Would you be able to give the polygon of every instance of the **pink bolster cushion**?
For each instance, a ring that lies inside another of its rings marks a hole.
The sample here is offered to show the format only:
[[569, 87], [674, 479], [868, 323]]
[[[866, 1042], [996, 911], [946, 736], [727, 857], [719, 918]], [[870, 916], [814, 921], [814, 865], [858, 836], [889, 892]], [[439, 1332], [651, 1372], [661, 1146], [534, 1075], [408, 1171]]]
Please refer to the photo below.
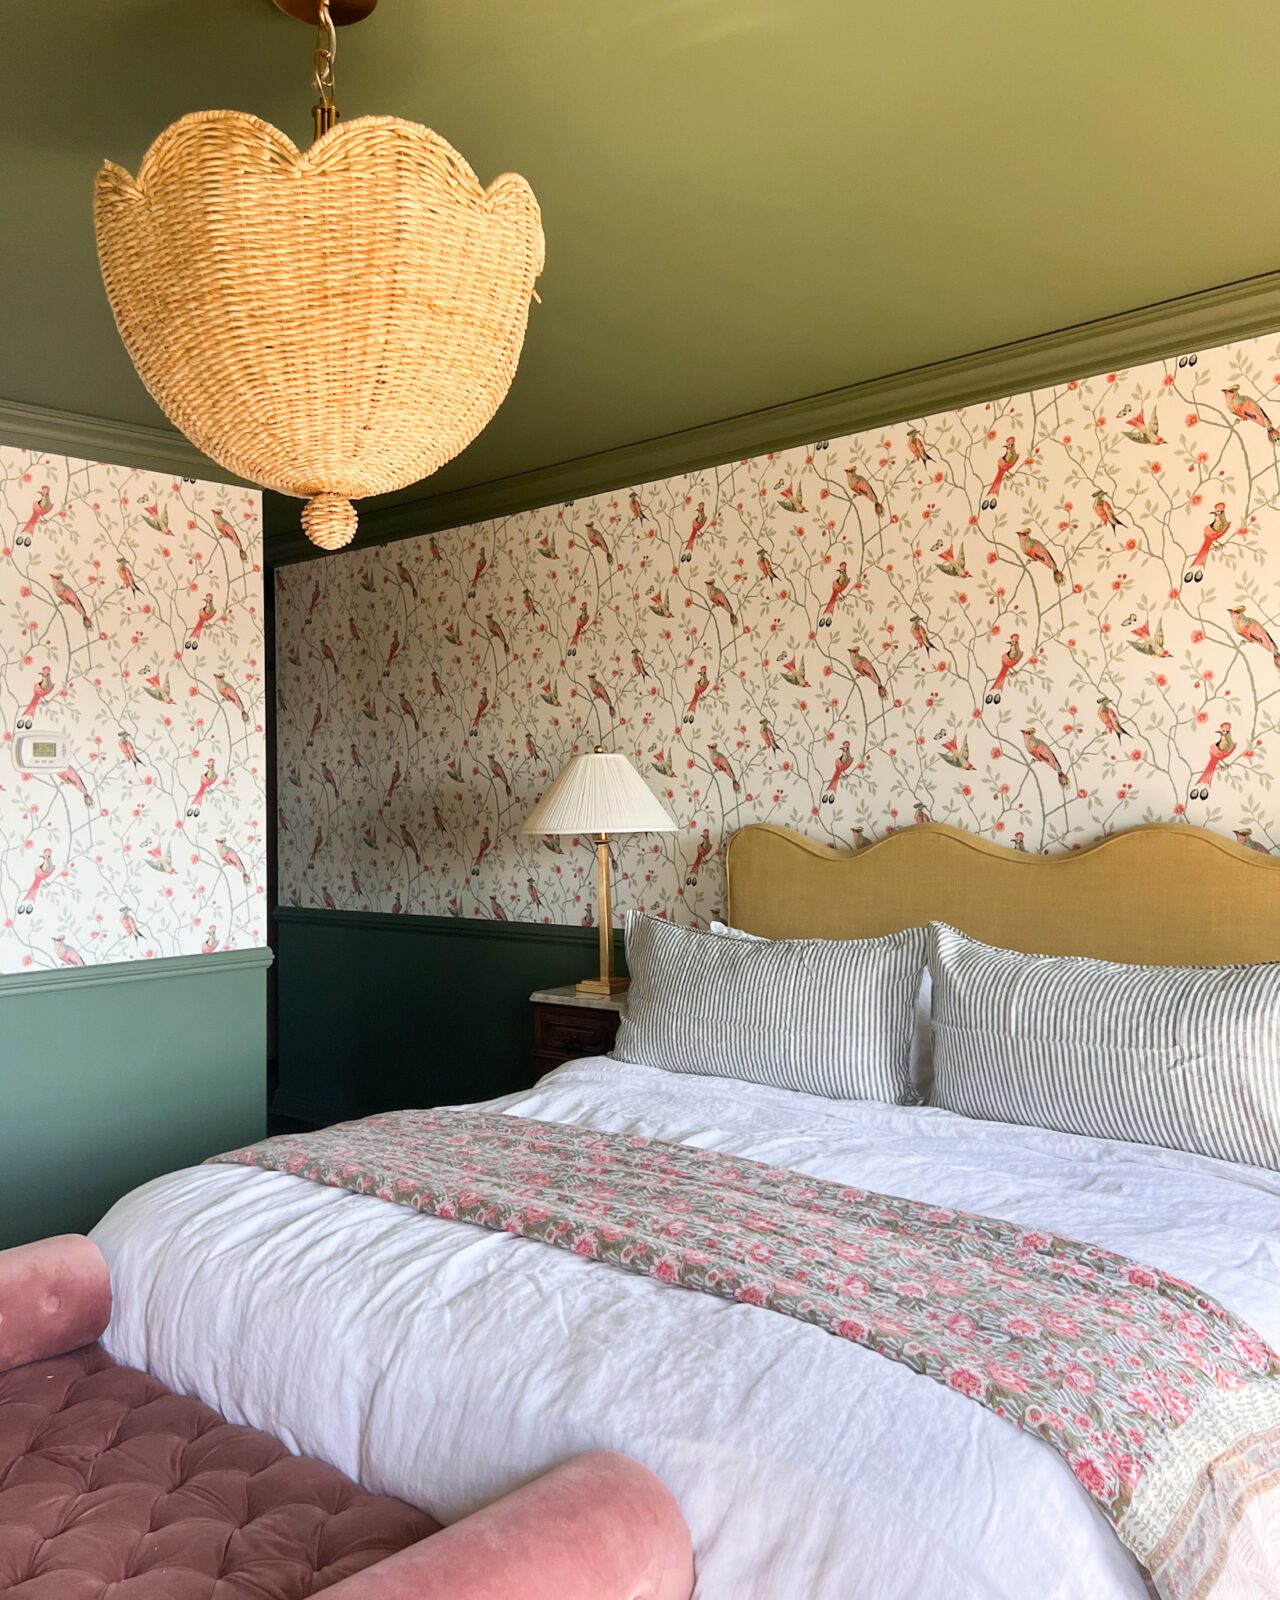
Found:
[[615, 1452], [595, 1452], [572, 1459], [480, 1511], [326, 1590], [325, 1600], [690, 1600], [694, 1579], [689, 1531], [671, 1494], [648, 1468]]
[[111, 1312], [111, 1292], [107, 1263], [92, 1241], [80, 1235], [63, 1235], [0, 1251], [0, 1373], [32, 1361], [51, 1358], [94, 1342], [106, 1328]]

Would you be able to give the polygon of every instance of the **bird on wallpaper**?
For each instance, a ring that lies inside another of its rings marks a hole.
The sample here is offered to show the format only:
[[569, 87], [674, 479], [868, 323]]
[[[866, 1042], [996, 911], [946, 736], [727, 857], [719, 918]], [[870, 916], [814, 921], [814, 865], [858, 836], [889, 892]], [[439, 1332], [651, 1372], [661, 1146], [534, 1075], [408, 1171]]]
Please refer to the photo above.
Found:
[[695, 720], [697, 709], [702, 698], [708, 692], [710, 685], [710, 680], [705, 663], [700, 668], [698, 677], [695, 681], [690, 700], [682, 720], [685, 725], [692, 724]]
[[1230, 533], [1230, 520], [1226, 513], [1226, 502], [1216, 502], [1214, 508], [1214, 513], [1204, 531], [1204, 537], [1197, 553], [1189, 563], [1184, 575], [1184, 583], [1203, 582], [1203, 569], [1214, 546]]
[[998, 459], [994, 476], [986, 495], [980, 502], [980, 509], [985, 510], [994, 509], [998, 500], [999, 493], [1006, 477], [1016, 467], [1018, 460], [1018, 453], [1015, 436], [1007, 436], [1002, 454]]
[[400, 652], [401, 644], [398, 630], [394, 630], [382, 671], [383, 679], [390, 678], [390, 670], [396, 656]]
[[472, 576], [467, 593], [468, 599], [475, 599], [477, 592], [478, 584], [488, 565], [487, 553], [482, 550]]
[[729, 760], [719, 749], [716, 741], [710, 741], [708, 745], [708, 752], [710, 756], [713, 769], [729, 779], [734, 793], [738, 793], [741, 787], [740, 782]]
[[40, 522], [52, 512], [53, 506], [49, 485], [43, 485], [37, 498], [33, 504], [31, 513], [15, 539], [15, 545], [29, 547], [32, 542], [31, 536]]
[[414, 834], [407, 825], [401, 825], [399, 832], [399, 841], [411, 851], [420, 870], [422, 864], [421, 855]]
[[831, 593], [818, 621], [818, 627], [832, 628], [833, 624], [833, 612], [838, 602], [849, 586], [850, 580], [846, 563], [843, 559], [838, 565], [838, 569], [833, 581]]
[[384, 808], [389, 808], [396, 789], [402, 781], [402, 769], [398, 757], [393, 768], [392, 774], [382, 803]]
[[118, 746], [123, 757], [128, 764], [135, 768], [144, 765], [133, 740], [127, 733], [121, 730], [118, 736]]
[[877, 518], [883, 514], [884, 506], [865, 476], [857, 472], [854, 468], [846, 467], [845, 472], [848, 487], [853, 496], [863, 498], [872, 504]]
[[914, 803], [913, 814], [915, 825], [923, 825], [928, 823], [932, 820], [924, 802], [918, 801]]
[[530, 903], [536, 908], [542, 908], [542, 903], [541, 896], [535, 881], [531, 876], [526, 881], [526, 887]]
[[[306, 741], [308, 747], [313, 747], [316, 733], [323, 722], [323, 707], [316, 705], [311, 726]], [[372, 702], [366, 702], [366, 707], [370, 706]], [[370, 714], [367, 710], [365, 714]]]
[[285, 658], [293, 667], [300, 667], [302, 659], [300, 652], [296, 644], [292, 643], [284, 650]]
[[1092, 499], [1093, 508], [1097, 518], [1104, 526], [1117, 529], [1125, 525], [1116, 512], [1104, 490], [1099, 489], [1094, 491]]
[[77, 951], [66, 944], [63, 935], [54, 935], [52, 941], [54, 951], [57, 958], [63, 965], [74, 968], [83, 968], [86, 964], [83, 958]]
[[322, 828], [317, 825], [312, 847], [307, 865], [309, 869], [313, 868], [322, 847], [324, 837]]
[[140, 588], [128, 557], [121, 553], [117, 559], [117, 573], [121, 583], [126, 590], [135, 595], [140, 594]]
[[858, 646], [849, 647], [848, 652], [853, 670], [856, 674], [866, 679], [875, 687], [880, 699], [887, 699], [888, 692], [874, 663], [862, 653]]
[[475, 877], [479, 875], [482, 862], [492, 847], [489, 825], [485, 825], [479, 847], [470, 869], [471, 876]]
[[786, 511], [797, 514], [804, 514], [806, 510], [803, 501], [803, 496], [796, 491], [793, 484], [787, 484], [778, 495], [778, 503]]
[[1252, 829], [1247, 827], [1233, 830], [1235, 839], [1242, 847], [1257, 853], [1267, 855], [1271, 853], [1269, 849], [1252, 837]]
[[147, 847], [144, 862], [151, 869], [166, 875], [174, 875], [176, 870], [172, 862], [172, 852], [170, 847], [162, 848], [158, 845], [151, 846], [149, 841], [144, 841]]
[[585, 630], [590, 624], [590, 612], [585, 599], [581, 605], [574, 630], [566, 653], [569, 658], [577, 655], [577, 646]]
[[1115, 735], [1118, 742], [1127, 736], [1129, 731], [1123, 726], [1118, 712], [1107, 695], [1102, 695], [1097, 700], [1099, 720], [1106, 731]]
[[372, 594], [376, 592], [376, 588], [371, 567], [361, 568], [358, 579], [358, 586], [364, 592]]
[[355, 642], [363, 643], [363, 636], [359, 628], [353, 615], [349, 615], [347, 621], [348, 631], [350, 639]]
[[214, 673], [214, 681], [219, 696], [239, 714], [243, 723], [248, 724], [250, 716], [236, 687], [228, 682], [224, 674], [219, 671]]
[[556, 686], [553, 681], [549, 680], [540, 687], [539, 697], [542, 702], [550, 706], [559, 707], [561, 703]]
[[1159, 621], [1153, 633], [1149, 620], [1133, 630], [1134, 637], [1129, 641], [1132, 648], [1139, 652], [1152, 657], [1163, 658], [1169, 657], [1170, 653], [1164, 646], [1164, 636], [1163, 623]]
[[1020, 547], [1028, 562], [1042, 564], [1052, 575], [1055, 584], [1062, 585], [1065, 581], [1065, 575], [1043, 542], [1033, 537], [1029, 529], [1020, 529], [1017, 534]]
[[852, 830], [852, 841], [855, 852], [869, 848], [872, 842], [866, 838], [865, 829], [861, 826], [854, 826]]
[[398, 561], [395, 568], [396, 576], [400, 584], [409, 589], [415, 602], [419, 599], [419, 596], [415, 580], [412, 574], [403, 562]]
[[490, 703], [487, 686], [482, 688], [475, 712], [471, 722], [470, 734], [473, 738], [477, 736], [481, 720], [490, 707]]
[[659, 750], [654, 754], [653, 765], [654, 771], [661, 776], [669, 778], [674, 777], [674, 766], [663, 750]]
[[927, 449], [926, 443], [918, 429], [911, 427], [908, 433], [908, 448], [911, 455], [918, 463], [923, 464], [927, 463], [934, 459]]
[[760, 719], [760, 733], [762, 742], [768, 750], [776, 752], [778, 748], [778, 742], [776, 734], [770, 722], [766, 719]]
[[211, 923], [201, 947], [201, 952], [206, 955], [216, 953], [218, 948], [217, 926]]
[[709, 828], [704, 828], [699, 842], [696, 849], [694, 858], [687, 872], [685, 881], [687, 887], [695, 887], [703, 864], [712, 853], [713, 849]]
[[631, 656], [631, 663], [635, 675], [644, 678], [649, 678], [651, 675], [641, 652], [638, 646], [633, 646]]
[[1234, 752], [1237, 747], [1232, 734], [1232, 724], [1225, 720], [1220, 726], [1217, 737], [1211, 749], [1207, 763], [1198, 781], [1190, 790], [1190, 799], [1208, 799], [1209, 790], [1218, 769]]
[[603, 703], [612, 719], [615, 715], [613, 703], [607, 688], [593, 673], [588, 673], [588, 683], [591, 694]]
[[19, 730], [32, 728], [36, 711], [42, 702], [52, 694], [54, 686], [49, 666], [45, 666], [36, 682], [31, 696], [24, 710], [17, 720], [16, 726]]
[[418, 716], [412, 703], [402, 692], [398, 697], [398, 708], [411, 722], [417, 735], [421, 735], [421, 730]]
[[1027, 853], [1027, 849], [1025, 841], [1025, 834], [1021, 831], [1017, 831], [1013, 836], [1013, 848], [1016, 853]]
[[319, 605], [321, 597], [321, 586], [317, 578], [313, 585], [308, 606], [304, 619], [303, 626], [309, 626], [313, 616]]
[[92, 797], [83, 780], [74, 769], [68, 768], [58, 773], [59, 780], [80, 793], [87, 807], [92, 805]]
[[1257, 644], [1269, 652], [1276, 667], [1280, 670], [1280, 651], [1271, 635], [1263, 625], [1256, 620], [1246, 615], [1244, 607], [1239, 605], [1228, 609], [1235, 632], [1244, 642]]
[[990, 689], [983, 700], [988, 705], [1001, 703], [1005, 683], [1009, 675], [1019, 664], [1023, 658], [1019, 634], [1015, 632], [1010, 635], [1008, 645], [1001, 659], [1001, 664]]
[[542, 842], [545, 849], [550, 853], [556, 855], [562, 855], [564, 852], [564, 846], [559, 836], [553, 835], [544, 838]]
[[673, 614], [667, 600], [659, 589], [649, 601], [649, 609], [656, 616], [660, 618], [671, 618]]
[[34, 873], [32, 881], [17, 910], [17, 915], [33, 915], [34, 905], [40, 890], [55, 871], [51, 848], [46, 847], [43, 851]]
[[821, 799], [824, 804], [834, 804], [838, 787], [844, 776], [854, 764], [849, 741], [845, 740], [837, 757], [832, 774], [827, 783]]
[[361, 714], [368, 720], [372, 722], [378, 722], [377, 707], [372, 695], [363, 700], [360, 706]]
[[526, 731], [525, 740], [526, 752], [530, 759], [539, 762], [542, 758], [532, 731]]
[[757, 552], [757, 562], [758, 568], [762, 575], [772, 586], [776, 587], [778, 575], [774, 563], [763, 547], [758, 547]]
[[506, 922], [510, 920], [508, 914], [495, 895], [490, 895], [489, 902], [491, 913], [495, 920]]
[[794, 687], [803, 688], [810, 687], [805, 670], [804, 659], [800, 658], [798, 664], [796, 656], [792, 656], [781, 665], [780, 674], [783, 681]]
[[522, 606], [526, 615], [532, 617], [542, 614], [536, 603], [529, 587], [525, 585], [522, 592]]
[[354, 740], [349, 745], [350, 758], [353, 769], [363, 769], [364, 764]]
[[215, 619], [216, 611], [212, 593], [208, 592], [204, 597], [201, 607], [184, 643], [184, 649], [198, 650], [203, 630]]
[[450, 831], [441, 809], [437, 802], [432, 808], [433, 822], [433, 828], [438, 832], [444, 833], [451, 837]]
[[91, 619], [85, 606], [80, 597], [70, 585], [66, 583], [61, 572], [50, 572], [49, 577], [55, 595], [58, 601], [78, 614], [86, 630], [92, 627]]
[[220, 859], [223, 863], [241, 875], [245, 887], [250, 883], [250, 874], [245, 868], [242, 859], [234, 849], [229, 846], [225, 837], [218, 837], [215, 841]]
[[488, 769], [493, 777], [502, 784], [509, 802], [512, 797], [512, 788], [504, 768], [496, 757], [490, 756], [488, 760]]
[[959, 741], [955, 736], [941, 743], [941, 760], [958, 770], [967, 771], [975, 770], [969, 758], [968, 740]]
[[1238, 383], [1234, 383], [1222, 391], [1229, 411], [1240, 420], [1252, 421], [1265, 429], [1268, 441], [1274, 444], [1280, 440], [1280, 430], [1273, 426], [1267, 414], [1257, 400], [1241, 395]]
[[1040, 738], [1033, 727], [1027, 727], [1022, 730], [1023, 741], [1028, 753], [1034, 761], [1044, 764], [1056, 775], [1059, 785], [1064, 789], [1068, 787], [1070, 781], [1058, 758], [1046, 741]]
[[603, 552], [607, 564], [612, 564], [612, 556], [604, 534], [597, 528], [592, 520], [588, 520], [586, 524], [586, 530], [589, 542], [591, 546]]
[[554, 529], [550, 532], [540, 535], [536, 546], [538, 554], [547, 559], [553, 560], [557, 558], [557, 553], [554, 536]]
[[501, 625], [491, 614], [487, 613], [485, 617], [486, 628], [490, 636], [500, 644], [506, 656], [510, 656], [510, 647], [504, 630]]
[[957, 554], [953, 546], [949, 546], [938, 555], [937, 562], [939, 571], [945, 575], [957, 578], [967, 578], [971, 576], [965, 564], [963, 544]]
[[1153, 408], [1153, 414], [1149, 424], [1145, 419], [1143, 410], [1122, 423], [1124, 437], [1131, 442], [1149, 446], [1164, 444], [1166, 440], [1159, 434], [1158, 427], [1157, 412]]
[[440, 550], [436, 539], [434, 535], [428, 536], [428, 547], [431, 559], [435, 563], [443, 565], [444, 559]]
[[699, 501], [696, 508], [696, 512], [691, 525], [691, 529], [682, 551], [680, 558], [682, 563], [691, 562], [693, 549], [699, 535], [707, 525], [708, 521], [705, 510], [705, 505], [704, 501]]
[[187, 816], [195, 817], [200, 815], [201, 806], [205, 797], [218, 779], [214, 759], [209, 757], [187, 811]]
[[144, 691], [152, 698], [162, 704], [174, 705], [170, 690], [170, 677], [167, 672], [162, 676], [158, 671], [146, 676], [143, 681]]
[[134, 912], [129, 907], [120, 907], [120, 925], [126, 937], [130, 938], [136, 942], [140, 937], [140, 929]]
[[924, 650], [926, 654], [930, 654], [935, 647], [934, 643], [929, 634], [923, 618], [917, 614], [913, 614], [910, 619], [910, 630], [913, 641], [918, 648]]
[[320, 652], [322, 660], [326, 662], [333, 667], [335, 674], [339, 672], [336, 656], [327, 639], [321, 641], [321, 650]]
[[711, 607], [723, 609], [727, 613], [731, 627], [737, 628], [738, 618], [726, 594], [711, 578], [704, 582]]
[[155, 532], [162, 535], [166, 535], [170, 532], [169, 511], [167, 505], [162, 509], [157, 502], [145, 507], [142, 514], [144, 522]]
[[329, 888], [327, 886], [322, 889], [322, 902], [325, 909], [335, 911], [338, 909], [337, 904]]
[[212, 514], [214, 525], [220, 537], [230, 543], [236, 550], [242, 562], [246, 562], [249, 557], [236, 529], [228, 520], [222, 508], [215, 508]]
[[327, 786], [333, 790], [335, 797], [339, 797], [339, 790], [336, 778], [326, 761], [321, 761], [321, 784]]
[[287, 778], [290, 784], [296, 788], [302, 788], [302, 782], [300, 770], [297, 764], [291, 764], [287, 771]]

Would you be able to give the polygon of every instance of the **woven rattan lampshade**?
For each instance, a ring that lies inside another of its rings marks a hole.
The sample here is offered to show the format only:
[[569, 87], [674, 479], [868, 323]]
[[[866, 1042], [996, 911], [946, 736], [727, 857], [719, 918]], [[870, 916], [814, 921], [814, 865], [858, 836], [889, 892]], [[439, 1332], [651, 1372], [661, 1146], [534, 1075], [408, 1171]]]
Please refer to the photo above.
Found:
[[170, 419], [198, 448], [230, 472], [281, 493], [307, 498], [302, 520], [309, 538], [326, 550], [350, 543], [357, 526], [352, 499], [399, 489], [431, 474], [470, 443], [492, 418], [510, 388], [522, 348], [530, 301], [545, 258], [539, 207], [525, 179], [506, 173], [485, 189], [457, 150], [428, 128], [395, 118], [371, 117], [338, 123], [304, 153], [272, 125], [250, 115], [214, 110], [184, 117], [159, 135], [135, 177], [107, 162], [96, 181], [94, 212], [103, 279], [119, 331], [142, 380]]

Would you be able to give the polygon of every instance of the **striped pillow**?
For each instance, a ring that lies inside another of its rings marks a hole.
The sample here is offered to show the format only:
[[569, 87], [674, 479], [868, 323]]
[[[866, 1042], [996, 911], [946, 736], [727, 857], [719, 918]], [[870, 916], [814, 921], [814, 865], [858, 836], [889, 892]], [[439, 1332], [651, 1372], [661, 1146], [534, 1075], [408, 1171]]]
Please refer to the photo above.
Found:
[[631, 911], [626, 919], [626, 949], [631, 985], [613, 1053], [617, 1059], [679, 1072], [727, 1076], [833, 1098], [916, 1104], [909, 1068], [914, 1008], [928, 944], [924, 927], [873, 941], [759, 940], [720, 936]]
[[1207, 968], [1135, 966], [1080, 957], [1027, 955], [988, 946], [944, 924], [932, 925], [929, 958], [933, 981], [934, 1083], [931, 1103], [965, 1116], [1176, 1149], [1280, 1171], [1280, 964]]

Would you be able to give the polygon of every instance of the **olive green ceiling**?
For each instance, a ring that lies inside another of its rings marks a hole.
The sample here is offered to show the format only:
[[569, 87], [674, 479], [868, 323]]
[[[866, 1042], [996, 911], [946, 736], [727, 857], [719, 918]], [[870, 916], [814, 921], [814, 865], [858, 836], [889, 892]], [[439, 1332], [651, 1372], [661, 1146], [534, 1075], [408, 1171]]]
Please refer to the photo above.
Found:
[[[507, 168], [526, 174], [542, 204], [549, 254], [517, 383], [493, 425], [427, 488], [460, 488], [1268, 271], [1280, 263], [1275, 117], [1280, 13], [1257, 0], [1129, 0], [867, 2], [860, 0], [382, 0], [373, 18], [341, 34], [338, 96], [345, 114], [394, 113], [429, 122], [459, 146], [485, 181]], [[262, 0], [7, 0], [0, 121], [0, 305], [0, 397], [133, 423], [161, 421], [118, 344], [96, 274], [89, 206], [92, 177], [103, 155], [134, 169], [150, 138], [177, 115], [210, 105], [250, 109], [307, 138], [311, 34]]]

